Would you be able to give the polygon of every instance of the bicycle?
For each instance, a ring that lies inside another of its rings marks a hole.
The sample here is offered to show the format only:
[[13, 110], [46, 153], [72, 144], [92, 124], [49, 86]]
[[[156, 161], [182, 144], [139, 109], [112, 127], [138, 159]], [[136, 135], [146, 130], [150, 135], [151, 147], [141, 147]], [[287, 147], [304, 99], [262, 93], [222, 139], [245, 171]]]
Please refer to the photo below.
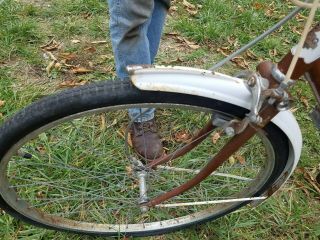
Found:
[[[119, 235], [143, 236], [159, 234], [184, 228], [194, 224], [216, 219], [250, 203], [256, 205], [267, 199], [285, 183], [297, 165], [301, 153], [302, 139], [298, 124], [288, 109], [290, 99], [286, 89], [305, 72], [319, 103], [320, 49], [319, 41], [320, 29], [319, 23], [309, 34], [306, 42], [304, 34], [300, 43], [294, 50], [295, 54], [289, 53], [277, 64], [266, 62], [259, 64], [256, 72], [239, 74], [235, 77], [214, 72], [224, 61], [209, 70], [175, 67], [128, 66], [132, 82], [102, 82], [68, 90], [40, 100], [27, 107], [5, 122], [0, 129], [0, 206], [9, 214], [37, 226], [58, 230], [97, 235]], [[133, 107], [157, 107], [157, 117], [167, 154], [161, 158], [148, 161], [140, 158], [131, 148], [129, 129], [132, 122], [127, 120], [127, 109]], [[312, 4], [292, 0], [301, 7], [310, 7], [311, 11], [304, 33], [310, 28], [319, 0], [315, 0]], [[296, 8], [285, 21], [294, 16], [302, 8]], [[320, 114], [316, 110], [315, 117]]]

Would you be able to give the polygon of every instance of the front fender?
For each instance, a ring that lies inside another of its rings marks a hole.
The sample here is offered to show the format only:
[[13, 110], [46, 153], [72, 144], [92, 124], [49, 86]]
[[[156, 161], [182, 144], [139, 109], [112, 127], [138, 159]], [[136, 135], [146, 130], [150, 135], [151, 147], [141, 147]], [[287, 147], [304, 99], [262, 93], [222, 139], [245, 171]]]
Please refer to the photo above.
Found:
[[[227, 102], [250, 110], [251, 104], [251, 93], [244, 80], [218, 73], [214, 73], [207, 70], [183, 67], [144, 66], [129, 66], [128, 70], [130, 74], [132, 83], [138, 88], [142, 90], [172, 92], [181, 93], [205, 97]], [[282, 175], [281, 175], [267, 195], [269, 196], [278, 189], [289, 177], [292, 173], [298, 162], [301, 154], [302, 140], [301, 132], [298, 124], [293, 115], [290, 111], [282, 111], [271, 121], [280, 128], [288, 137], [290, 146], [288, 163]]]

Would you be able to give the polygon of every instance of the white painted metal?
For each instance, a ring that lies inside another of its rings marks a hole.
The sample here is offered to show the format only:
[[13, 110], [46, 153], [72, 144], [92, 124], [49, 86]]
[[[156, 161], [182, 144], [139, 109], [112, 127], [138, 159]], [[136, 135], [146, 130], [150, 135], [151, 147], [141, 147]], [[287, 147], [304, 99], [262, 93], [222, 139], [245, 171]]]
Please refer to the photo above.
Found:
[[[244, 80], [219, 73], [212, 73], [211, 71], [199, 69], [183, 67], [166, 67], [162, 66], [148, 67], [133, 66], [128, 69], [131, 75], [131, 79], [134, 85], [141, 90], [174, 92], [206, 97], [223, 101], [245, 108], [250, 109], [252, 96]], [[302, 137], [300, 129], [293, 115], [290, 111], [282, 111], [271, 121], [275, 124], [287, 135], [290, 142], [290, 154], [288, 164], [285, 171], [287, 174], [279, 179], [278, 184], [281, 185], [287, 180], [292, 173], [298, 162], [300, 157], [302, 144]]]
[[[319, 58], [320, 56], [320, 42], [319, 44], [320, 36], [320, 32], [315, 32], [316, 36], [316, 37], [318, 40], [318, 42], [316, 48], [303, 48], [299, 57], [303, 59], [306, 64], [309, 64], [313, 62]], [[297, 46], [294, 46], [291, 51], [292, 55], [295, 55], [297, 48]]]

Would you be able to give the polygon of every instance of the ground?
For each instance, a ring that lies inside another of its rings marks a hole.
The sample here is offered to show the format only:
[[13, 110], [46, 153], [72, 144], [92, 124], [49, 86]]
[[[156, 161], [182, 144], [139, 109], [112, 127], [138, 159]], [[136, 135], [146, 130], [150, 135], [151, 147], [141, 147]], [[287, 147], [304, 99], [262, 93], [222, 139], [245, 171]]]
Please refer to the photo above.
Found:
[[[65, 88], [86, 84], [93, 81], [115, 78], [114, 63], [110, 40], [108, 36], [108, 15], [106, 1], [94, 0], [64, 0], [44, 1], [6, 0], [0, 3], [0, 83], [0, 118], [2, 122], [23, 107], [37, 99]], [[314, 177], [319, 169], [319, 133], [315, 129], [308, 114], [316, 103], [310, 89], [304, 81], [299, 81], [292, 91], [292, 96], [295, 103], [292, 108], [302, 129], [304, 144], [301, 160], [297, 169], [286, 185], [269, 200], [257, 208], [246, 208], [219, 220], [183, 231], [151, 239], [320, 239], [320, 210], [319, 206], [320, 194], [315, 185]], [[175, 0], [171, 9], [156, 64], [169, 65], [178, 65], [207, 68], [269, 27], [286, 14], [292, 7], [285, 1], [236, 1], [232, 3], [214, 0], [189, 1]], [[279, 60], [298, 39], [305, 16], [305, 12], [298, 15], [295, 19], [249, 51], [219, 70], [225, 73], [234, 73], [247, 68], [253, 69], [259, 60]], [[39, 229], [15, 220], [3, 212], [0, 212], [0, 239], [91, 239], [86, 237], [72, 235]]]

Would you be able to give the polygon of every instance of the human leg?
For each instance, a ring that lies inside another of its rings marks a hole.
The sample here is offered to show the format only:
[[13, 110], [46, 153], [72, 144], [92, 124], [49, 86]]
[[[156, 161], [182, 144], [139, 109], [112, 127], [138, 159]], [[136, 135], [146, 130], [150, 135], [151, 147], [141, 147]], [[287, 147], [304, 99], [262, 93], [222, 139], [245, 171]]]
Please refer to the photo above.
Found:
[[[128, 77], [126, 66], [132, 64], [151, 64], [150, 47], [149, 39], [147, 35], [150, 24], [152, 20], [153, 13], [155, 6], [153, 1], [146, 2], [143, 0], [108, 0], [109, 4], [110, 20], [110, 29], [116, 64], [117, 74], [120, 79], [124, 79]], [[161, 156], [163, 152], [161, 140], [157, 132], [154, 120], [154, 108], [134, 108], [129, 110], [129, 116], [134, 121], [132, 135], [133, 133], [133, 144], [138, 153], [146, 158], [151, 159]], [[160, 41], [158, 40], [158, 46]]]

